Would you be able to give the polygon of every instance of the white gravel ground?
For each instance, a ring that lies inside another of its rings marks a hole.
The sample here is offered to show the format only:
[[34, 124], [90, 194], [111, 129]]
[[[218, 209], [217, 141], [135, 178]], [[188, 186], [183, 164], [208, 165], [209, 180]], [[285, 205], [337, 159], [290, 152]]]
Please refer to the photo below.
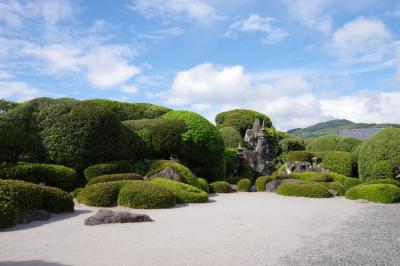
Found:
[[[180, 205], [172, 209], [152, 210], [128, 210], [138, 213], [147, 213], [155, 221], [148, 223], [120, 224], [101, 225], [88, 227], [83, 224], [84, 219], [93, 214], [99, 208], [91, 208], [77, 204], [75, 213], [56, 215], [49, 221], [17, 226], [0, 232], [0, 265], [82, 265], [86, 266], [97, 265], [215, 265], [297, 265], [296, 255], [304, 257], [310, 252], [316, 252], [308, 247], [329, 242], [322, 242], [323, 238], [331, 239], [334, 232], [342, 230], [357, 241], [357, 235], [351, 236], [352, 230], [346, 229], [346, 223], [364, 216], [372, 220], [377, 218], [365, 215], [372, 212], [379, 216], [380, 204], [367, 204], [347, 200], [341, 197], [326, 199], [310, 199], [278, 196], [272, 193], [234, 193], [232, 194], [220, 194], [210, 198], [210, 203], [203, 204]], [[400, 205], [393, 205], [393, 211], [399, 212]], [[387, 229], [377, 227], [378, 232]], [[320, 260], [316, 265], [325, 265]], [[304, 265], [314, 265], [306, 261]], [[390, 223], [398, 225], [400, 221]], [[126, 209], [118, 207], [113, 209]]]

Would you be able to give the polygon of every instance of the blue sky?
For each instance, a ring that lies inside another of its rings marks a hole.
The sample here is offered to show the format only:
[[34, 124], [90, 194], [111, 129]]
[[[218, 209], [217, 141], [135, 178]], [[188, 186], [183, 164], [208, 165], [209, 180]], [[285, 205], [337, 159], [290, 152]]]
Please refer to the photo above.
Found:
[[250, 108], [270, 115], [277, 129], [286, 130], [336, 118], [344, 118], [359, 122], [400, 122], [400, 1], [383, 0], [356, 0], [352, 1], [330, 0], [278, 0], [274, 1], [180, 0], [35, 0], [0, 0], [0, 98], [22, 101], [37, 97], [104, 98], [130, 102], [149, 102], [177, 109], [193, 110], [212, 120], [216, 113], [234, 108]]

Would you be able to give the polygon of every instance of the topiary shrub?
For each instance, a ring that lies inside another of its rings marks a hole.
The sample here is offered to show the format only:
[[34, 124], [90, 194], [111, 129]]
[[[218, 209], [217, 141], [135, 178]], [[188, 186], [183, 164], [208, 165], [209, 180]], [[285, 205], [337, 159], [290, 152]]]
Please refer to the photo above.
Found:
[[360, 179], [364, 181], [370, 181], [379, 178], [374, 176], [374, 168], [377, 163], [381, 161], [386, 161], [391, 169], [392, 173], [391, 178], [393, 178], [399, 174], [400, 174], [400, 129], [394, 128], [389, 128], [381, 131], [363, 143], [360, 150], [358, 161], [358, 167]]
[[198, 178], [198, 181], [202, 190], [208, 193], [210, 192], [210, 187], [208, 183], [205, 179], [201, 178]]
[[310, 152], [304, 151], [292, 151], [287, 154], [287, 160], [290, 161], [300, 161], [311, 162], [313, 157], [314, 157], [314, 154]]
[[172, 168], [179, 172], [183, 180], [183, 182], [191, 185], [201, 189], [201, 185], [200, 185], [196, 176], [192, 173], [190, 169], [183, 165], [179, 163], [173, 161], [163, 160], [157, 160], [152, 163], [146, 175], [147, 179], [153, 176], [161, 171], [166, 168]]
[[177, 203], [204, 203], [208, 201], [208, 194], [204, 191], [200, 189], [190, 185], [175, 181], [163, 178], [155, 178], [151, 180], [151, 183], [158, 185], [167, 189], [171, 193], [175, 196]]
[[184, 121], [188, 130], [182, 134], [183, 146], [179, 155], [178, 158], [193, 171], [196, 175], [201, 176], [209, 180], [225, 177], [226, 173], [226, 167], [224, 157], [224, 150], [225, 148], [223, 140], [217, 128], [206, 119], [198, 114], [187, 111], [172, 111], [162, 116], [167, 119]]
[[400, 188], [394, 185], [390, 184], [363, 184], [361, 185], [355, 186], [346, 191], [345, 196], [348, 199], [354, 200], [358, 199], [362, 199], [374, 202], [385, 203], [395, 203], [400, 202]]
[[352, 153], [348, 152], [332, 151], [327, 152], [322, 152], [316, 153], [316, 156], [321, 159], [321, 163], [322, 167], [336, 173], [341, 174], [347, 176], [357, 176], [357, 164], [354, 160]]
[[378, 180], [373, 180], [366, 183], [369, 184], [390, 184], [400, 187], [400, 182], [399, 180], [389, 179], [376, 179]]
[[324, 184], [325, 184], [328, 189], [331, 189], [336, 191], [338, 196], [344, 196], [345, 192], [345, 189], [343, 184], [337, 181], [333, 181], [335, 182], [321, 183]]
[[393, 170], [389, 162], [387, 161], [379, 161], [374, 164], [374, 166], [372, 172], [373, 179], [389, 179], [393, 178]]
[[255, 182], [256, 191], [258, 192], [262, 192], [266, 191], [266, 183], [267, 183], [274, 180], [276, 178], [273, 176], [261, 176], [257, 178]]
[[98, 164], [90, 166], [84, 170], [84, 175], [87, 181], [89, 181], [95, 177], [103, 175], [105, 175], [123, 173], [128, 173], [133, 172], [133, 168], [131, 164], [127, 161], [112, 161], [114, 162], [110, 162]]
[[237, 182], [237, 190], [240, 192], [250, 192], [251, 188], [251, 180], [249, 179], [242, 179]]
[[0, 180], [0, 228], [6, 228], [15, 225], [23, 211], [44, 209], [50, 212], [56, 212], [73, 211], [74, 205], [72, 197], [60, 189], [56, 188], [40, 186], [32, 183], [16, 180]]
[[333, 180], [333, 178], [327, 174], [323, 173], [317, 173], [311, 176], [307, 179], [306, 180], [310, 182], [332, 182]]
[[77, 175], [76, 171], [70, 168], [64, 166], [58, 165], [49, 164], [29, 163], [17, 163], [19, 164], [6, 165], [0, 168], [0, 179], [10, 179], [21, 180], [30, 182], [35, 183], [45, 183], [51, 186], [67, 189], [71, 188], [77, 179]]
[[70, 195], [74, 198], [77, 198], [78, 194], [85, 188], [80, 187], [78, 188], [77, 188], [71, 192], [70, 191]]
[[358, 139], [354, 138], [347, 137], [343, 137], [332, 135], [328, 135], [326, 136], [322, 136], [317, 138], [309, 139], [306, 146], [306, 150], [315, 152], [328, 151], [340, 151], [353, 152], [356, 148], [362, 141]]
[[224, 128], [220, 128], [219, 131], [224, 142], [226, 148], [234, 148], [238, 147], [239, 143], [242, 143], [242, 138], [239, 132], [235, 128], [231, 127], [222, 127]]
[[225, 181], [216, 181], [210, 184], [210, 191], [213, 193], [231, 193], [232, 191], [231, 187], [229, 183]]
[[[346, 190], [353, 186], [360, 184], [361, 184], [361, 181], [357, 178], [353, 178], [338, 174], [334, 173], [323, 173], [327, 178], [330, 178], [327, 180], [331, 180], [339, 182], [343, 185], [344, 189]], [[315, 172], [306, 172], [302, 173], [296, 173], [289, 175], [285, 177], [292, 178], [299, 178], [308, 181], [312, 180], [314, 178], [319, 178], [318, 176], [322, 173]], [[281, 178], [285, 176], [277, 176], [277, 178]]]
[[254, 122], [257, 117], [265, 122], [265, 127], [269, 128], [272, 127], [272, 123], [269, 117], [261, 113], [255, 111], [242, 109], [235, 109], [217, 114], [215, 120], [217, 127], [221, 128], [226, 127], [231, 127], [239, 131], [242, 137], [244, 136], [247, 129], [252, 128]]
[[327, 198], [332, 197], [332, 195], [325, 186], [319, 183], [311, 182], [288, 182], [290, 183], [285, 183], [279, 186], [276, 191], [278, 195], [291, 196], [300, 197], [321, 198]]
[[140, 209], [148, 209], [167, 208], [175, 206], [176, 201], [175, 197], [168, 190], [163, 187], [144, 181], [128, 181], [130, 182], [123, 186], [118, 196], [118, 205], [126, 207]]
[[139, 175], [135, 173], [124, 173], [120, 174], [117, 174], [103, 175], [92, 178], [86, 185], [87, 186], [99, 183], [112, 182], [116, 181], [129, 180], [143, 180], [143, 178]]
[[132, 181], [118, 181], [114, 182], [99, 183], [85, 187], [77, 196], [78, 203], [82, 203], [89, 206], [104, 207], [108, 207], [115, 206], [117, 203], [118, 195], [122, 187], [129, 182], [134, 182]]

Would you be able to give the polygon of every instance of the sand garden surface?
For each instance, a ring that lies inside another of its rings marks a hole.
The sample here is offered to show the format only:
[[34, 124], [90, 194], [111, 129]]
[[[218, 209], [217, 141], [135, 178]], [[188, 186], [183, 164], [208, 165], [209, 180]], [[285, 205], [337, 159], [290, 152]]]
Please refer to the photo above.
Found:
[[279, 196], [273, 193], [233, 193], [210, 196], [210, 203], [200, 204], [178, 205], [174, 208], [153, 210], [135, 210], [118, 207], [112, 209], [126, 210], [150, 215], [154, 222], [126, 224], [114, 224], [94, 226], [86, 226], [82, 223], [98, 209], [76, 204], [75, 213], [54, 215], [48, 222], [36, 222], [26, 225], [19, 225], [0, 232], [0, 265], [180, 265], [400, 265], [400, 204], [387, 205], [368, 203], [347, 200], [342, 197], [323, 199], [300, 198]]

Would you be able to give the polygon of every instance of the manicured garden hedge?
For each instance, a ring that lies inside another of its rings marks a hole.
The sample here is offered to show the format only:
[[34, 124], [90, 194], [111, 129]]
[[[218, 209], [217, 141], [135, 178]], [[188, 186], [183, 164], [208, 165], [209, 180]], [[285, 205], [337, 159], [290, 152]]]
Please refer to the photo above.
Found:
[[47, 187], [40, 186], [32, 183], [16, 180], [0, 180], [0, 228], [4, 228], [12, 226], [16, 224], [22, 212], [29, 210], [37, 210], [42, 209], [56, 213], [69, 211], [73, 211], [74, 205], [72, 198], [69, 194], [57, 188]]
[[267, 183], [274, 180], [275, 178], [275, 176], [261, 176], [257, 178], [255, 182], [256, 191], [258, 192], [262, 192], [266, 191], [266, 183]]
[[321, 183], [323, 184], [329, 189], [335, 190], [336, 191], [338, 196], [344, 196], [345, 192], [345, 189], [343, 184], [338, 181], [333, 181], [335, 182]]
[[239, 132], [235, 128], [231, 127], [222, 127], [224, 128], [220, 128], [219, 131], [221, 135], [224, 142], [226, 148], [237, 148], [240, 142], [241, 144], [242, 142], [242, 138]]
[[87, 168], [84, 170], [84, 174], [85, 178], [89, 181], [95, 177], [105, 175], [114, 174], [125, 173], [129, 173], [133, 172], [133, 166], [127, 161], [111, 161], [113, 162], [109, 162], [98, 164], [92, 165]]
[[112, 182], [100, 183], [92, 185], [86, 187], [78, 193], [77, 198], [79, 203], [85, 204], [89, 206], [104, 207], [108, 207], [115, 206], [117, 203], [118, 195], [122, 187], [129, 182], [133, 181], [116, 181]]
[[[386, 167], [391, 169], [391, 178], [393, 178], [399, 174], [400, 174], [400, 129], [394, 128], [389, 128], [381, 131], [363, 143], [359, 153], [358, 162], [358, 167], [360, 179], [364, 181], [368, 181], [377, 179], [382, 178], [382, 175], [374, 176], [374, 168], [376, 173], [378, 168], [382, 167], [381, 161], [385, 161], [389, 164]], [[385, 173], [385, 178], [389, 177]]]
[[375, 163], [373, 168], [372, 171], [372, 175], [374, 178], [375, 179], [389, 179], [393, 178], [393, 169], [391, 165], [388, 161], [383, 161], [383, 160]]
[[0, 167], [0, 179], [8, 179], [21, 180], [30, 182], [35, 183], [40, 183], [44, 182], [48, 185], [61, 188], [68, 189], [72, 187], [77, 178], [77, 174], [75, 170], [64, 166], [58, 165], [49, 164], [29, 163], [19, 163], [15, 164], [7, 165]]
[[232, 191], [231, 187], [229, 183], [225, 181], [216, 181], [210, 184], [210, 191], [213, 193], [228, 193], [232, 192]]
[[400, 188], [394, 185], [390, 184], [365, 184], [361, 185], [355, 186], [346, 191], [345, 198], [354, 200], [358, 199], [362, 199], [374, 202], [387, 203], [396, 203], [400, 202]]
[[286, 196], [304, 197], [317, 198], [327, 198], [332, 197], [332, 195], [325, 186], [319, 183], [313, 182], [288, 182], [290, 183], [285, 183], [279, 186], [276, 191], [277, 193], [278, 194]]
[[400, 182], [399, 180], [391, 179], [376, 179], [378, 180], [373, 180], [366, 183], [369, 184], [390, 184], [400, 187]]
[[290, 161], [300, 161], [311, 162], [313, 157], [315, 156], [315, 154], [310, 152], [304, 151], [292, 151], [288, 153], [287, 154], [287, 160]]
[[202, 178], [199, 178], [197, 179], [199, 183], [202, 190], [208, 193], [210, 192], [210, 187], [207, 181], [208, 180], [206, 180]]
[[232, 127], [238, 131], [239, 131], [242, 137], [245, 135], [246, 130], [252, 127], [256, 118], [259, 118], [265, 122], [265, 127], [269, 128], [272, 127], [272, 123], [269, 117], [261, 113], [255, 111], [242, 109], [236, 109], [228, 111], [217, 114], [215, 120], [217, 127], [221, 128], [226, 127]]
[[171, 111], [164, 115], [163, 118], [174, 120], [182, 120], [186, 123], [187, 131], [182, 134], [183, 146], [178, 158], [193, 171], [196, 175], [204, 177], [208, 180], [212, 180], [218, 178], [223, 178], [226, 174], [226, 167], [224, 157], [224, 150], [225, 148], [223, 140], [217, 128], [206, 119], [200, 115], [189, 111]]
[[151, 180], [151, 183], [158, 185], [167, 189], [171, 193], [175, 196], [177, 203], [204, 203], [208, 201], [208, 193], [193, 186], [179, 182], [167, 179], [161, 178], [155, 178]]
[[143, 177], [135, 173], [122, 173], [120, 174], [115, 174], [103, 175], [92, 178], [86, 185], [87, 186], [99, 183], [112, 182], [116, 181], [129, 180], [143, 180]]
[[250, 192], [251, 188], [251, 180], [249, 179], [242, 179], [237, 182], [237, 190], [240, 192]]
[[[322, 173], [328, 178], [334, 181], [340, 182], [344, 187], [345, 191], [346, 190], [354, 186], [361, 184], [361, 181], [357, 178], [353, 178], [334, 173]], [[289, 175], [285, 176], [288, 178], [299, 178], [308, 181], [312, 180], [312, 179], [321, 175], [321, 173], [315, 172], [306, 172], [302, 173], [296, 173]], [[279, 178], [283, 178], [280, 176], [276, 177]]]
[[311, 151], [317, 152], [324, 151], [342, 151], [351, 152], [355, 150], [358, 145], [363, 142], [360, 140], [355, 138], [335, 136], [334, 135], [331, 135], [327, 136], [323, 136], [316, 138], [308, 140], [306, 147], [306, 150]]
[[321, 161], [322, 167], [333, 172], [347, 176], [357, 176], [357, 163], [354, 159], [353, 154], [349, 152], [333, 151], [326, 152], [319, 152], [315, 154]]

